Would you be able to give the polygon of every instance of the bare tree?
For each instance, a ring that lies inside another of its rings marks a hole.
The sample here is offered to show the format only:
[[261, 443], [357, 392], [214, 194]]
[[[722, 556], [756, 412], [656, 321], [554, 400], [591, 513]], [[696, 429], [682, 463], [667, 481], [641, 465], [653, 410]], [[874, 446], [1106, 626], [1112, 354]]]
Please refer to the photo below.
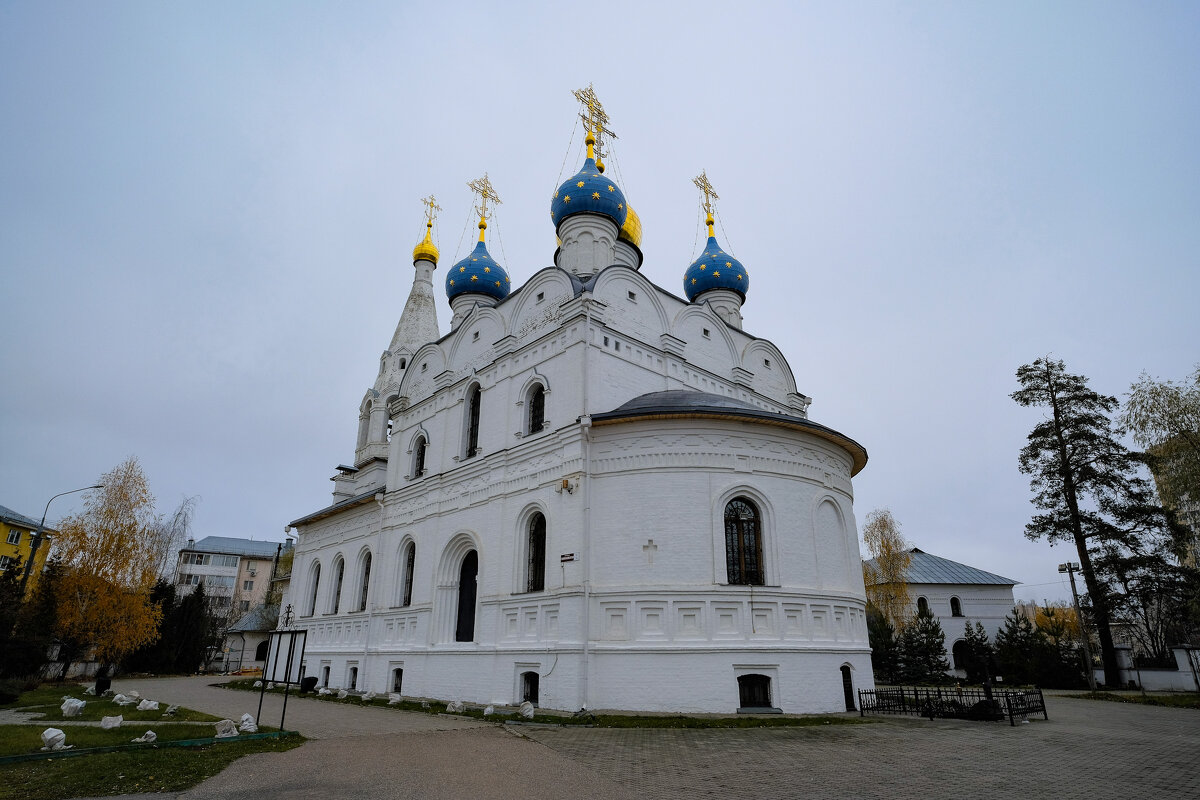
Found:
[[152, 525], [153, 540], [151, 558], [156, 576], [161, 579], [170, 580], [174, 572], [179, 551], [190, 537], [192, 522], [199, 496], [185, 496], [172, 514], [166, 517], [160, 515], [156, 517]]
[[866, 548], [873, 558], [863, 564], [864, 580], [868, 601], [877, 608], [896, 630], [901, 630], [910, 618], [909, 609], [911, 601], [908, 589], [907, 572], [911, 564], [910, 548], [900, 531], [900, 524], [887, 508], [873, 510], [867, 515], [862, 531]]

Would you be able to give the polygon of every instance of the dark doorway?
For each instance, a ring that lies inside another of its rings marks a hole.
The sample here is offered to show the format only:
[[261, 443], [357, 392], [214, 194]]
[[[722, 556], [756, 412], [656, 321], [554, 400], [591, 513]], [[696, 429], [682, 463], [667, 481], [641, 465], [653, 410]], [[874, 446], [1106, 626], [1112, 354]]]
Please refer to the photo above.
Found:
[[539, 702], [539, 681], [540, 677], [537, 672], [529, 671], [521, 674], [522, 688], [522, 701], [527, 701], [537, 706]]
[[265, 661], [268, 654], [269, 640], [258, 643], [255, 653], [255, 661]]
[[840, 668], [841, 672], [846, 711], [855, 711], [856, 709], [851, 671], [850, 666], [844, 665]]
[[456, 642], [470, 642], [474, 640], [474, 630], [475, 624], [478, 563], [477, 551], [472, 550], [465, 556], [460, 571], [457, 621], [455, 638]]
[[771, 708], [770, 687], [770, 677], [759, 674], [749, 674], [738, 677], [740, 704], [741, 708], [747, 709], [756, 708]]
[[393, 668], [392, 693], [400, 694], [402, 690], [403, 672], [403, 668]]

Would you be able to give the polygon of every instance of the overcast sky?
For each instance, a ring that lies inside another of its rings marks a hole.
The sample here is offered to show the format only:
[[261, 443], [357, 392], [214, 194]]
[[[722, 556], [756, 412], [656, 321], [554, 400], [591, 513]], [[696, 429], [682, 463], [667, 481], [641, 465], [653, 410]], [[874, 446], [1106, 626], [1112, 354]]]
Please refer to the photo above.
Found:
[[[433, 192], [443, 208], [436, 230], [444, 268], [473, 245], [467, 181], [488, 173], [502, 200], [488, 243], [517, 285], [553, 261], [550, 193], [582, 162], [573, 90], [593, 83], [616, 131], [611, 170], [644, 223], [644, 274], [676, 294], [704, 233], [692, 178], [704, 168], [720, 195], [718, 237], [752, 274], [744, 327], [782, 347], [817, 420], [865, 444], [871, 461], [855, 481], [857, 518], [886, 505], [921, 549], [1019, 580], [1018, 598], [1068, 598], [1056, 565], [1074, 554], [1023, 538], [1032, 509], [1016, 455], [1039, 415], [1010, 401], [1016, 367], [1050, 352], [1105, 393], [1122, 395], [1141, 372], [1182, 379], [1200, 359], [1200, 5], [1193, 3], [398, 3], [6, 3], [0, 4], [0, 286], [5, 322], [0, 348], [0, 503], [37, 519], [51, 494], [86, 485], [131, 454], [140, 458], [162, 511], [199, 494], [195, 534], [282, 540], [286, 522], [329, 504], [334, 465], [352, 461], [359, 401], [374, 379], [412, 281], [411, 248], [424, 232], [420, 198]], [[52, 521], [78, 507], [78, 495], [54, 501]], [[450, 317], [436, 273], [442, 331]]]

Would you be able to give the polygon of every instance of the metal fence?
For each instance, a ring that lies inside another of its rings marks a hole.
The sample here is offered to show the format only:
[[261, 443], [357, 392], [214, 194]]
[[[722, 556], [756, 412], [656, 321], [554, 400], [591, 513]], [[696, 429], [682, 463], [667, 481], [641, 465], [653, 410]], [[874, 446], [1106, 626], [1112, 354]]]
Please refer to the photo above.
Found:
[[978, 688], [946, 687], [896, 687], [871, 690], [858, 690], [860, 716], [871, 714], [887, 714], [949, 718], [989, 721], [999, 721], [1007, 718], [1012, 726], [1018, 719], [1026, 720], [1030, 715], [1040, 713], [1048, 720], [1044, 697], [1040, 689], [1023, 690], [995, 689], [989, 691]]

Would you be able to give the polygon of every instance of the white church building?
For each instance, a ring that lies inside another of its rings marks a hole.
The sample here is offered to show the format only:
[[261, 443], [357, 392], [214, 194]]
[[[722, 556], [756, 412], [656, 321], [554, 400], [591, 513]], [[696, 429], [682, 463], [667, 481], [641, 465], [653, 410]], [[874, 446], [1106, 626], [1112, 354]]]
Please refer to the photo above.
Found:
[[[413, 252], [416, 275], [398, 324], [360, 409], [353, 466], [338, 466], [332, 504], [292, 521], [298, 537], [289, 595], [294, 627], [308, 629], [304, 671], [321, 685], [477, 703], [514, 704], [529, 700], [545, 708], [710, 712], [782, 710], [788, 714], [852, 709], [856, 690], [873, 687], [851, 479], [868, 460], [858, 442], [808, 419], [808, 403], [779, 347], [742, 329], [750, 274], [713, 237], [712, 188], [701, 175], [710, 237], [701, 256], [684, 273], [685, 300], [642, 275], [641, 224], [593, 147], [607, 119], [590, 89], [580, 92], [588, 128], [586, 161], [554, 195], [550, 212], [560, 243], [551, 265], [515, 286], [484, 241], [490, 205], [499, 201], [486, 177], [470, 185], [479, 194], [479, 240], [471, 254], [447, 269], [444, 283], [453, 313], [448, 334], [439, 330], [433, 295], [438, 253], [429, 233]], [[427, 232], [436, 207], [430, 199]]]

